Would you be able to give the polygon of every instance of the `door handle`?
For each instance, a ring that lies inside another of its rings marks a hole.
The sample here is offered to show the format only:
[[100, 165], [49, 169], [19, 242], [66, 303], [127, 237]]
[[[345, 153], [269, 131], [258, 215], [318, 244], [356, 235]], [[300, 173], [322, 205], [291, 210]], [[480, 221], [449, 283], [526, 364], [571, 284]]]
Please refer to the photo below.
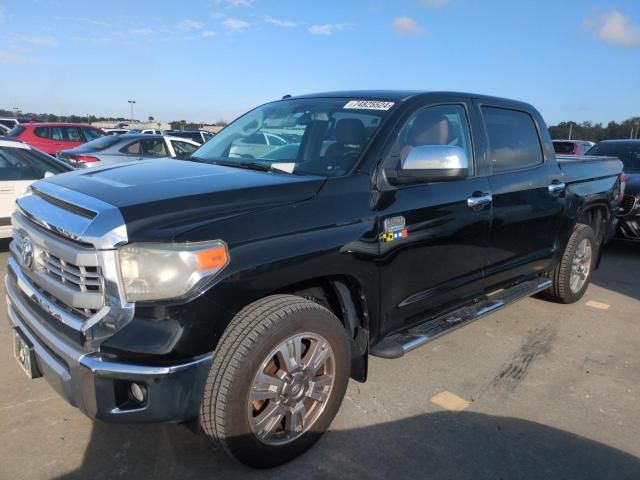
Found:
[[467, 198], [467, 206], [473, 209], [477, 209], [492, 202], [492, 195], [485, 193], [476, 193]]
[[7, 193], [7, 194], [15, 192], [13, 186], [1, 186], [0, 189], [0, 193]]
[[549, 193], [553, 195], [558, 195], [565, 191], [566, 185], [567, 184], [555, 181], [550, 184], [549, 183], [548, 189]]

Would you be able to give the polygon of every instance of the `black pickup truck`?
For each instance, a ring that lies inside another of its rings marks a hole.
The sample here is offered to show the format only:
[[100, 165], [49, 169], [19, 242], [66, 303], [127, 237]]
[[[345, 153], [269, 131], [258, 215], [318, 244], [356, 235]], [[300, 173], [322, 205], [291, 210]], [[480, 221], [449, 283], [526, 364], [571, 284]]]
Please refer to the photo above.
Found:
[[242, 116], [201, 147], [189, 161], [154, 160], [68, 173], [36, 182], [17, 202], [6, 287], [17, 360], [31, 377], [44, 376], [56, 391], [92, 418], [113, 422], [197, 422], [202, 431], [242, 462], [261, 468], [283, 463], [309, 448], [329, 426], [341, 403], [349, 378], [366, 381], [369, 354], [393, 359], [445, 333], [536, 293], [563, 304], [580, 300], [600, 259], [601, 246], [612, 234], [621, 193], [621, 162], [607, 157], [558, 161], [541, 115], [528, 104], [486, 96], [441, 92], [354, 91], [293, 97], [263, 105]]

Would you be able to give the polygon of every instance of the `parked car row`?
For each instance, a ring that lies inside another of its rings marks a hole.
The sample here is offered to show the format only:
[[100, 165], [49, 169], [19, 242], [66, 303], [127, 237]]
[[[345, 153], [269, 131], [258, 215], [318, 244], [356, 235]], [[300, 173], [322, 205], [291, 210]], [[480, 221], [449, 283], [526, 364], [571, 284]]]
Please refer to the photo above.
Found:
[[126, 135], [135, 134], [158, 135], [162, 134], [177, 137], [187, 138], [196, 142], [201, 145], [203, 144], [215, 135], [214, 133], [204, 130], [171, 130], [143, 129], [110, 128], [104, 130], [110, 135]]
[[84, 143], [106, 135], [105, 131], [89, 125], [64, 123], [37, 123], [33, 123], [19, 124], [7, 133], [5, 137], [21, 141], [39, 149], [51, 155], [55, 155], [61, 150], [75, 147]]
[[196, 150], [200, 147], [199, 143], [186, 139], [164, 135], [129, 134], [116, 136], [105, 136], [91, 141], [71, 149], [61, 150], [57, 155], [59, 159], [77, 168], [91, 167], [147, 159], [169, 157], [176, 159], [186, 159]]

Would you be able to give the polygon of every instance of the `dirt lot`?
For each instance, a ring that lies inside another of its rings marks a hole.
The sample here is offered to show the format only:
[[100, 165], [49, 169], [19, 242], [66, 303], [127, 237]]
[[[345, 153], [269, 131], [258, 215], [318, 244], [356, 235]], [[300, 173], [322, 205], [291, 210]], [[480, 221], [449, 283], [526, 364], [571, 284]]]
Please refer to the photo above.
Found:
[[[340, 412], [330, 431], [313, 450], [294, 462], [274, 470], [258, 472], [241, 467], [182, 425], [118, 426], [92, 422], [56, 395], [43, 379], [29, 381], [13, 359], [4, 295], [0, 307], [0, 480], [65, 478], [92, 479], [152, 479], [257, 478], [361, 478], [532, 479], [640, 479], [640, 245], [610, 244], [586, 297], [576, 305], [562, 306], [532, 298], [450, 334], [398, 360], [371, 359], [369, 381], [363, 385], [352, 381]], [[7, 256], [5, 243], [1, 245], [0, 272], [4, 278]]]

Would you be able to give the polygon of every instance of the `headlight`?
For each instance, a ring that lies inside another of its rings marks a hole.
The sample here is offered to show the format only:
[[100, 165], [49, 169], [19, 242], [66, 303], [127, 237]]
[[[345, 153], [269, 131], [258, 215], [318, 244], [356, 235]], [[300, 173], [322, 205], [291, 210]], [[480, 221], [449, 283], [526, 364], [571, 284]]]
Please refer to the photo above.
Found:
[[118, 251], [120, 270], [126, 297], [129, 302], [140, 301], [170, 299], [186, 296], [192, 290], [205, 284], [228, 264], [229, 258], [227, 247], [222, 240], [209, 242], [173, 244], [157, 243], [135, 243], [121, 247]]

